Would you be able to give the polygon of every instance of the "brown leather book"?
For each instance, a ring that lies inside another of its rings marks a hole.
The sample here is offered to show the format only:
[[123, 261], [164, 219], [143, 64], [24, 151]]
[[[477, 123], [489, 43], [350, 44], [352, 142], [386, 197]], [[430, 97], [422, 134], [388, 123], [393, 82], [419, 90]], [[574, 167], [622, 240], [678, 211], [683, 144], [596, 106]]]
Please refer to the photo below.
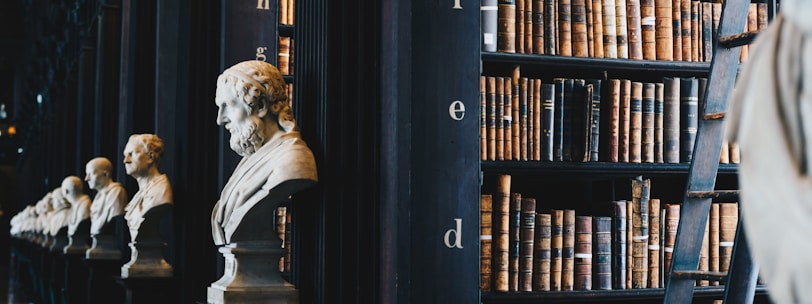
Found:
[[504, 85], [504, 106], [502, 126], [503, 126], [503, 150], [504, 160], [512, 160], [513, 151], [512, 150], [513, 145], [512, 140], [513, 137], [512, 132], [512, 115], [513, 111], [512, 107], [513, 99], [513, 94], [512, 81], [511, 77], [504, 77], [502, 78]]
[[589, 53], [588, 51], [587, 30], [586, 5], [586, 0], [571, 0], [571, 19], [572, 31], [571, 35], [572, 45], [572, 56], [581, 57], [587, 57]]
[[509, 279], [508, 292], [517, 292], [519, 287], [520, 267], [521, 223], [522, 194], [515, 192], [511, 194], [509, 222], [509, 260], [508, 269]]
[[591, 216], [576, 216], [575, 221], [574, 256], [574, 279], [573, 290], [592, 290], [593, 245], [592, 241], [593, 237], [592, 225], [593, 220]]
[[295, 0], [287, 0], [287, 14], [288, 24], [293, 25], [295, 24]]
[[541, 85], [542, 96], [541, 107], [541, 146], [540, 160], [545, 161], [554, 161], [554, 138], [553, 134], [554, 130], [554, 99], [555, 87], [553, 83], [545, 83]]
[[525, 17], [526, 13], [525, 2], [531, 0], [515, 0], [515, 7], [516, 14], [515, 21], [516, 43], [515, 41], [516, 49], [516, 53], [527, 53], [525, 47], [526, 36], [525, 35]]
[[757, 29], [760, 31], [766, 28], [768, 24], [768, 8], [767, 1], [758, 1], [757, 6]]
[[621, 81], [618, 79], [609, 79], [609, 112], [609, 132], [607, 157], [606, 159], [610, 162], [618, 162], [618, 151], [620, 136], [620, 101]]
[[488, 160], [496, 160], [496, 123], [497, 119], [496, 114], [497, 105], [496, 78], [497, 77], [489, 76], [487, 78], [486, 91], [487, 97], [487, 120]]
[[616, 11], [615, 1], [625, 1], [623, 0], [603, 0], [602, 20], [603, 32], [603, 38], [604, 58], [618, 58], [617, 41], [617, 23], [615, 9]]
[[[720, 220], [719, 211], [720, 213], [719, 203], [712, 203], [709, 216], [709, 241], [708, 270], [714, 272], [720, 272], [720, 252], [719, 248], [720, 240]], [[715, 286], [719, 285], [718, 281], [711, 281], [708, 285]]]
[[543, 13], [543, 33], [544, 49], [543, 53], [549, 55], [556, 55], [557, 45], [558, 27], [556, 9], [557, 8], [555, 0], [544, 0]]
[[492, 223], [492, 216], [493, 212], [492, 205], [492, 194], [482, 194], [480, 200], [480, 282], [480, 287], [483, 292], [491, 291], [491, 270], [492, 248]]
[[633, 289], [633, 279], [634, 247], [634, 231], [633, 227], [634, 213], [634, 200], [627, 200], [626, 203], [627, 236], [626, 265], [626, 289]]
[[277, 21], [281, 24], [291, 24], [288, 20], [288, 1], [284, 0], [280, 0], [278, 6], [279, 4], [279, 11], [278, 15], [279, 21]]
[[545, 11], [544, 0], [532, 0], [533, 11], [532, 14], [532, 49], [533, 53], [540, 54], [544, 54], [546, 53], [544, 45], [545, 37]]
[[647, 288], [649, 269], [649, 253], [648, 248], [650, 235], [649, 228], [649, 198], [650, 180], [639, 176], [632, 180], [632, 205], [633, 209], [632, 228], [633, 233], [632, 244], [632, 254], [633, 258], [632, 267], [632, 288]]
[[[658, 60], [655, 35], [655, 23], [656, 19], [655, 14], [655, 0], [640, 0], [640, 24], [642, 35], [642, 43], [643, 59], [648, 60]], [[631, 27], [631, 20], [629, 25]]]
[[570, 291], [574, 289], [574, 257], [575, 235], [575, 210], [571, 209], [565, 209], [563, 213], [562, 252], [562, 268], [561, 291]]
[[[276, 211], [276, 232], [282, 243], [282, 248], [287, 249], [285, 245], [286, 241], [286, 228], [289, 228], [286, 224], [286, 207], [278, 207]], [[286, 272], [285, 263], [285, 256], [279, 259], [278, 268], [280, 272]]]
[[529, 123], [528, 114], [529, 107], [528, 103], [529, 87], [529, 79], [523, 76], [520, 80], [520, 97], [519, 112], [520, 134], [520, 160], [525, 161], [529, 160], [528, 155], [529, 139], [528, 132], [530, 129], [528, 123]]
[[616, 26], [616, 34], [617, 54], [617, 58], [629, 58], [628, 33], [627, 8], [626, 4], [626, 0], [615, 0]]
[[630, 112], [631, 90], [631, 82], [628, 78], [621, 80], [620, 96], [619, 125], [618, 152], [618, 162], [629, 162], [630, 142]]
[[511, 107], [512, 111], [511, 116], [511, 130], [512, 140], [511, 138], [512, 148], [511, 146], [513, 160], [520, 160], [520, 84], [520, 69], [518, 65], [514, 69], [511, 81], [512, 91], [512, 98]]
[[278, 40], [279, 45], [278, 46], [278, 60], [277, 65], [279, 72], [283, 75], [290, 75], [290, 58], [291, 52], [290, 54], [291, 38], [289, 37], [284, 37], [280, 36]]
[[562, 290], [562, 281], [563, 261], [562, 257], [563, 251], [563, 243], [564, 211], [560, 209], [552, 210], [551, 216], [552, 218], [551, 231], [551, 278], [550, 289], [553, 291], [558, 291]]
[[535, 97], [538, 92], [536, 91], [535, 86], [535, 79], [528, 79], [528, 83], [527, 110], [528, 108], [527, 116], [527, 120], [528, 148], [527, 147], [528, 152], [527, 156], [529, 160], [537, 160], [534, 158], [535, 154], [536, 145], [535, 128]]
[[627, 34], [629, 53], [629, 59], [641, 60], [644, 59], [643, 46], [641, 4], [641, 0], [626, 0]]
[[612, 288], [612, 228], [612, 218], [608, 216], [594, 216], [592, 232], [593, 236], [592, 247], [594, 253], [592, 257], [593, 273], [592, 277], [593, 281], [592, 285], [592, 289], [597, 290], [611, 290]]
[[551, 229], [552, 222], [551, 215], [548, 211], [547, 213], [540, 213], [536, 214], [535, 240], [533, 257], [534, 261], [533, 268], [533, 291], [550, 291], [551, 267]]
[[719, 243], [719, 271], [724, 272], [728, 271], [733, 251], [733, 247], [735, 239], [736, 230], [738, 222], [738, 204], [734, 202], [735, 203], [720, 203], [719, 214], [720, 220]]
[[543, 130], [541, 125], [542, 121], [541, 112], [542, 114], [542, 106], [541, 102], [543, 94], [541, 86], [541, 79], [533, 79], [533, 89], [534, 93], [533, 104], [533, 151], [533, 160], [537, 161], [541, 160], [542, 138], [542, 134]]
[[656, 60], [673, 60], [673, 46], [674, 42], [673, 31], [673, 17], [672, 0], [654, 0], [655, 6], [655, 33], [656, 55]]
[[496, 178], [497, 182], [496, 189], [492, 194], [493, 200], [493, 227], [492, 262], [493, 290], [499, 292], [507, 292], [509, 285], [509, 242], [510, 222], [509, 224], [510, 205], [511, 175], [498, 175]]
[[692, 61], [696, 62], [703, 61], [701, 46], [702, 39], [701, 14], [700, 9], [701, 5], [699, 0], [691, 0], [691, 53]]
[[487, 114], [488, 104], [487, 100], [486, 87], [487, 78], [484, 76], [480, 76], [480, 128], [481, 160], [488, 160], [488, 131], [487, 124], [488, 119]]
[[534, 0], [524, 0], [524, 10], [525, 12], [524, 19], [520, 21], [523, 22], [525, 30], [524, 33], [524, 38], [525, 42], [524, 47], [524, 52], [528, 54], [538, 53], [540, 51], [534, 48], [533, 38], [535, 27], [533, 23], [533, 19], [534, 15], [538, 9], [534, 4]]
[[634, 163], [641, 163], [643, 158], [643, 82], [632, 82], [630, 105], [630, 127], [629, 162]]
[[571, 37], [572, 33], [571, 28], [572, 28], [571, 9], [571, 0], [558, 0], [557, 14], [558, 18], [557, 20], [558, 24], [558, 33], [557, 38], [558, 44], [557, 53], [562, 56], [572, 56], [572, 42]]
[[586, 8], [586, 17], [587, 21], [586, 23], [587, 27], [588, 57], [594, 57], [594, 21], [593, 4], [592, 0], [585, 0]]
[[[710, 212], [708, 215], [707, 224], [705, 225], [703, 241], [700, 253], [700, 258], [699, 263], [698, 270], [703, 271], [709, 271], [709, 252], [710, 244], [709, 236], [710, 216]], [[699, 286], [709, 286], [709, 280], [697, 280], [696, 285]]]
[[[758, 32], [757, 15], [757, 3], [751, 3], [748, 10], [747, 20], [747, 24], [745, 30], [749, 32]], [[744, 62], [747, 59], [749, 51], [749, 46], [744, 44], [741, 48], [740, 62]]]
[[613, 221], [612, 237], [611, 241], [612, 245], [611, 253], [612, 257], [612, 267], [611, 271], [612, 277], [612, 289], [626, 289], [627, 254], [628, 239], [627, 238], [628, 225], [627, 210], [627, 202], [624, 200], [613, 201], [613, 214], [612, 223]]
[[533, 291], [534, 250], [536, 215], [536, 199], [524, 197], [521, 201], [520, 237], [519, 250], [519, 291]]
[[672, 55], [674, 61], [683, 61], [682, 54], [682, 33], [681, 4], [681, 0], [672, 0], [672, 7], [671, 5], [672, 12], [673, 50]]
[[665, 205], [666, 213], [666, 226], [665, 237], [663, 241], [664, 249], [663, 247], [664, 255], [664, 263], [663, 272], [667, 275], [670, 271], [671, 260], [673, 253], [680, 216], [680, 204], [673, 203]]
[[648, 288], [660, 288], [660, 250], [660, 199], [651, 198], [649, 201], [649, 238], [648, 251], [649, 255], [648, 260]]
[[504, 159], [504, 114], [505, 94], [504, 82], [502, 77], [495, 77], [496, 87], [496, 111], [495, 136], [496, 160], [500, 161]]
[[603, 0], [590, 0], [592, 8], [593, 32], [593, 39], [591, 40], [593, 51], [593, 57], [598, 58], [605, 58], [604, 47], [604, 42], [603, 38], [604, 34], [603, 17]]
[[663, 162], [668, 163], [679, 163], [680, 153], [680, 78], [676, 77], [666, 77], [663, 79], [664, 89], [663, 128]]
[[694, 61], [693, 54], [693, 48], [692, 43], [693, 37], [692, 33], [691, 6], [692, 8], [691, 0], [681, 0], [680, 5], [680, 17], [681, 31], [682, 47], [681, 56], [683, 61]]
[[291, 257], [293, 244], [292, 236], [292, 219], [293, 217], [292, 212], [286, 212], [286, 225], [285, 223], [286, 229], [285, 236], [284, 247], [286, 251], [284, 259], [284, 266], [285, 272], [290, 273], [292, 269]]
[[516, 18], [516, 6], [514, 0], [498, 0], [497, 23], [497, 51], [499, 52], [516, 53], [516, 30], [515, 26]]
[[664, 84], [659, 82], [654, 84], [654, 134], [654, 163], [664, 163], [663, 154], [663, 147], [664, 139], [663, 141], [664, 105]]
[[704, 62], [710, 62], [712, 58], [713, 52], [712, 44], [713, 38], [713, 7], [712, 3], [706, 2], [700, 2], [701, 4], [700, 13], [702, 33], [701, 50]]

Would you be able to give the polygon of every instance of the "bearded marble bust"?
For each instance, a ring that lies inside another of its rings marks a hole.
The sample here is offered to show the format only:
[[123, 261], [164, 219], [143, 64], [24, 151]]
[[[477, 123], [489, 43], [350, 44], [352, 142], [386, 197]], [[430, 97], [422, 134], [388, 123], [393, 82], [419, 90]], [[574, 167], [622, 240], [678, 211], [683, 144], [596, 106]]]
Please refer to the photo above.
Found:
[[[218, 77], [215, 100], [218, 111], [216, 122], [230, 132], [230, 148], [243, 157], [226, 184], [212, 214], [212, 233], [215, 244], [220, 245], [250, 241], [261, 241], [275, 238], [272, 225], [268, 219], [273, 216], [273, 209], [293, 194], [315, 184], [317, 180], [316, 166], [313, 154], [301, 137], [290, 107], [282, 75], [274, 66], [262, 61], [245, 61], [228, 68]], [[262, 202], [266, 202], [262, 208], [256, 206]]]

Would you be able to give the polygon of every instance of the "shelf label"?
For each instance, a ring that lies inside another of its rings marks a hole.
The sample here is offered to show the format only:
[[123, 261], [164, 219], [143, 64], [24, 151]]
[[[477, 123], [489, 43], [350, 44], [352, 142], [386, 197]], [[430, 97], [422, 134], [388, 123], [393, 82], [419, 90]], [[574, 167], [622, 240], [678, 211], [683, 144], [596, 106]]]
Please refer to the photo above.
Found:
[[453, 9], [460, 9], [461, 11], [462, 7], [460, 1], [461, 0], [454, 0], [454, 4]]
[[264, 53], [267, 49], [267, 47], [257, 47], [256, 50], [256, 60], [263, 61], [268, 61], [265, 59], [267, 59], [266, 55]]
[[449, 107], [449, 114], [452, 119], [458, 121], [462, 120], [464, 117], [465, 111], [465, 107], [464, 105], [461, 101], [457, 100], [453, 102], [452, 102]]
[[[457, 248], [462, 249], [463, 247], [461, 243], [461, 239], [459, 234], [461, 230], [462, 226], [462, 218], [455, 218], [456, 227], [451, 229], [447, 230], [444, 235], [444, 242], [445, 246], [452, 249]], [[451, 238], [453, 232], [454, 241], [452, 245]]]
[[269, 10], [269, 0], [257, 0], [257, 5], [256, 9], [260, 9]]

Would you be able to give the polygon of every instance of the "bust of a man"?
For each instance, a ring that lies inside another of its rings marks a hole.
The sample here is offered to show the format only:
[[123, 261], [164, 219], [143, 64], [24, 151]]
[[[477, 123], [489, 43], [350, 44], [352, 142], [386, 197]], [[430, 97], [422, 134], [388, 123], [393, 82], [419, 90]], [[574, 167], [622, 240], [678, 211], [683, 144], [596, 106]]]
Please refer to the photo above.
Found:
[[125, 216], [130, 232], [131, 240], [135, 241], [141, 224], [144, 220], [144, 215], [151, 209], [160, 205], [173, 203], [172, 189], [169, 180], [165, 174], [160, 173], [158, 169], [164, 149], [163, 141], [155, 134], [132, 134], [124, 150], [124, 161], [126, 173], [138, 181], [139, 190], [133, 196], [126, 208]]
[[60, 229], [67, 226], [70, 216], [71, 207], [70, 202], [65, 199], [61, 187], [58, 187], [51, 192], [51, 200], [50, 200], [52, 211], [48, 217], [48, 222], [47, 226], [49, 231], [47, 232], [52, 236], [56, 236]]
[[90, 206], [91, 202], [89, 196], [83, 192], [83, 182], [78, 176], [68, 176], [63, 181], [61, 187], [64, 197], [71, 205], [70, 212], [68, 219], [68, 235], [74, 235], [80, 223], [90, 217]]
[[[273, 209], [267, 214], [256, 214], [252, 209], [261, 202], [270, 202], [269, 206], [277, 206], [293, 194], [315, 184], [317, 180], [316, 166], [313, 154], [301, 137], [294, 119], [285, 90], [285, 82], [280, 73], [274, 66], [262, 61], [245, 61], [228, 68], [218, 77], [215, 100], [218, 109], [217, 124], [223, 126], [231, 133], [230, 146], [242, 158], [224, 188], [212, 214], [212, 233], [215, 244], [220, 245], [250, 241], [262, 241], [269, 237], [257, 227], [266, 224], [259, 221], [273, 217]], [[268, 211], [262, 208], [261, 213]]]
[[120, 183], [113, 181], [112, 176], [112, 164], [109, 159], [102, 157], [98, 157], [89, 161], [86, 165], [86, 173], [85, 180], [91, 189], [97, 191], [95, 196], [91, 205], [91, 223], [90, 234], [95, 235], [99, 234], [107, 223], [117, 216], [123, 214], [125, 205], [127, 204], [127, 196], [126, 191]]

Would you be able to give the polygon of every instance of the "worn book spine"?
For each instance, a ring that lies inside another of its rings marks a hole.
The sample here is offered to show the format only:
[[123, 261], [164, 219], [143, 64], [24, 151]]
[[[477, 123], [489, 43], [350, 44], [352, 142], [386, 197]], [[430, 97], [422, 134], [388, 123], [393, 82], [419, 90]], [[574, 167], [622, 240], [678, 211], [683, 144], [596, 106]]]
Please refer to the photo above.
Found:
[[563, 229], [564, 225], [563, 221], [564, 217], [564, 211], [560, 209], [554, 209], [551, 214], [552, 219], [551, 230], [551, 278], [550, 289], [553, 291], [558, 291], [562, 290], [563, 252]]
[[[750, 3], [748, 10], [747, 19], [746, 24], [744, 30], [746, 32], [757, 32], [757, 3]], [[749, 52], [749, 47], [750, 46], [746, 45], [741, 46], [740, 58], [740, 62], [745, 62], [748, 56]]]
[[535, 79], [528, 79], [528, 93], [527, 97], [528, 107], [527, 119], [528, 123], [527, 127], [528, 137], [528, 155], [527, 153], [528, 160], [535, 160], [536, 138], [534, 137], [535, 133], [535, 99], [537, 92], [534, 85]]
[[533, 108], [533, 134], [534, 148], [533, 146], [534, 155], [533, 160], [537, 161], [541, 160], [542, 140], [543, 129], [542, 128], [542, 98], [543, 94], [541, 84], [541, 79], [534, 79], [533, 84], [535, 95], [534, 93]]
[[291, 258], [293, 243], [292, 234], [292, 224], [293, 216], [292, 212], [286, 212], [285, 232], [284, 247], [286, 250], [284, 260], [284, 266], [285, 272], [290, 273], [292, 272], [292, 256]]
[[514, 24], [515, 32], [515, 39], [516, 53], [527, 53], [525, 49], [525, 43], [531, 41], [526, 39], [525, 32], [525, 17], [527, 13], [526, 8], [526, 1], [532, 1], [530, 0], [515, 0], [515, 19], [514, 17], [515, 25]]
[[594, 94], [594, 88], [592, 83], [586, 82], [585, 85], [586, 90], [584, 94], [585, 100], [584, 112], [583, 129], [584, 133], [583, 138], [583, 162], [591, 161], [592, 133], [593, 126], [592, 107], [592, 97]]
[[502, 77], [495, 77], [496, 87], [496, 120], [495, 124], [496, 143], [496, 160], [504, 160], [504, 109], [505, 111], [504, 102], [505, 93], [504, 86], [504, 82]]
[[550, 291], [551, 261], [551, 251], [552, 221], [550, 213], [537, 213], [536, 219], [534, 253], [533, 257], [534, 261], [533, 268], [533, 291]]
[[288, 0], [285, 2], [289, 3], [287, 5], [288, 24], [293, 25], [295, 24], [295, 0]]
[[680, 204], [671, 203], [665, 205], [666, 213], [666, 226], [665, 237], [663, 241], [664, 249], [664, 269], [663, 267], [664, 274], [668, 274], [670, 272], [671, 258], [673, 253], [680, 216]]
[[571, 129], [572, 161], [578, 162], [582, 162], [586, 160], [585, 157], [587, 149], [586, 142], [587, 138], [586, 133], [588, 129], [586, 127], [589, 121], [588, 109], [587, 105], [591, 104], [591, 96], [587, 94], [587, 88], [584, 79], [574, 79], [574, 84], [572, 96], [572, 110]]
[[555, 106], [554, 101], [555, 87], [553, 83], [544, 83], [541, 88], [542, 92], [542, 106], [541, 104], [542, 111], [541, 115], [542, 127], [542, 135], [541, 156], [540, 160], [545, 161], [554, 161], [554, 116]]
[[698, 99], [699, 91], [697, 78], [680, 78], [680, 131], [680, 162], [686, 163], [691, 161], [693, 154], [698, 124]]
[[643, 46], [641, 4], [641, 0], [626, 0], [627, 32], [629, 55], [629, 59], [640, 60], [644, 59]]
[[722, 139], [722, 144], [720, 150], [720, 154], [719, 163], [722, 164], [727, 164], [730, 162], [730, 158], [729, 143], [726, 139]]
[[[287, 235], [286, 230], [288, 227], [286, 224], [287, 217], [286, 219], [287, 207], [278, 207], [276, 211], [276, 230], [277, 234], [281, 241], [283, 250], [287, 248], [285, 242], [286, 240], [290, 240], [285, 238]], [[285, 263], [285, 257], [283, 256], [279, 261], [278, 268], [280, 272], [286, 272]]]
[[617, 58], [629, 58], [628, 34], [627, 11], [626, 0], [615, 0], [616, 26], [616, 34], [617, 54]]
[[529, 95], [528, 86], [529, 79], [523, 76], [520, 80], [520, 88], [519, 111], [520, 142], [520, 160], [524, 161], [528, 161], [528, 130], [529, 132], [528, 123], [528, 93]]
[[544, 22], [543, 26], [544, 36], [544, 54], [551, 55], [556, 55], [556, 45], [557, 39], [556, 39], [558, 30], [557, 26], [556, 1], [554, 0], [544, 0], [544, 7], [543, 14]]
[[691, 34], [692, 32], [691, 41], [691, 47], [692, 59], [696, 62], [703, 61], [702, 57], [702, 53], [700, 50], [702, 32], [701, 23], [701, 17], [700, 9], [701, 5], [699, 0], [691, 0]]
[[286, 24], [291, 24], [288, 19], [289, 15], [288, 14], [288, 1], [284, 0], [280, 1], [279, 2], [279, 18], [278, 23], [288, 25]]
[[730, 163], [737, 164], [741, 163], [740, 162], [740, 151], [739, 144], [736, 142], [731, 142], [733, 143], [729, 143], [730, 161]]
[[738, 222], [738, 203], [720, 203], [719, 214], [720, 219], [719, 222], [720, 227], [719, 236], [719, 271], [726, 272], [729, 270], [730, 262], [733, 252], [733, 248]]
[[[720, 271], [720, 220], [720, 203], [712, 203], [709, 216], [709, 244], [708, 265], [709, 271], [716, 272]], [[711, 281], [708, 285], [715, 286], [719, 285], [718, 281]]]
[[641, 23], [642, 41], [643, 59], [648, 60], [657, 60], [657, 56], [655, 23], [656, 19], [655, 12], [655, 0], [640, 0]]
[[649, 201], [649, 239], [648, 250], [649, 254], [648, 261], [648, 281], [647, 288], [660, 288], [660, 250], [660, 199], [651, 198]]
[[509, 227], [509, 280], [508, 291], [513, 292], [518, 291], [519, 281], [520, 261], [521, 221], [522, 195], [519, 193], [512, 193], [510, 202]]
[[290, 50], [291, 46], [291, 38], [289, 37], [280, 36], [278, 39], [278, 52], [277, 65], [279, 72], [283, 75], [290, 75], [290, 60], [291, 54]]
[[482, 194], [480, 200], [480, 282], [480, 287], [483, 292], [491, 291], [491, 270], [492, 248], [492, 216], [493, 212], [492, 205], [492, 194]]
[[664, 99], [664, 83], [655, 83], [654, 108], [654, 163], [664, 163], [663, 154], [663, 139]]
[[681, 0], [680, 5], [680, 11], [682, 50], [682, 55], [681, 56], [683, 61], [694, 61], [693, 55], [693, 49], [692, 42], [693, 38], [692, 34], [691, 7], [691, 0]]
[[562, 254], [562, 272], [561, 291], [571, 291], [574, 287], [574, 257], [575, 235], [575, 210], [571, 209], [565, 209], [563, 213]]
[[524, 27], [523, 37], [524, 43], [523, 48], [523, 52], [527, 54], [531, 54], [539, 52], [534, 47], [533, 42], [534, 28], [533, 19], [534, 13], [537, 9], [533, 4], [533, 0], [524, 0], [522, 7], [524, 11], [524, 15], [520, 19], [517, 15], [517, 24], [522, 23]]
[[712, 19], [713, 11], [713, 7], [712, 3], [706, 2], [701, 2], [701, 7], [700, 11], [701, 15], [702, 41], [702, 46], [703, 62], [710, 62], [712, 58], [712, 54], [713, 29], [713, 17]]
[[497, 51], [499, 52], [516, 53], [516, 48], [515, 44], [516, 38], [516, 31], [515, 27], [516, 17], [516, 5], [514, 0], [498, 0], [497, 23]]
[[596, 290], [611, 290], [613, 285], [612, 276], [612, 223], [612, 218], [608, 216], [595, 216], [593, 219], [593, 250], [594, 254], [592, 258], [593, 270], [593, 281], [592, 288]]
[[556, 78], [553, 80], [554, 86], [554, 107], [553, 105], [554, 113], [553, 121], [554, 127], [553, 135], [554, 155], [554, 161], [563, 161], [564, 159], [563, 149], [564, 145], [564, 102], [564, 78]]
[[762, 31], [760, 30], [764, 30], [767, 26], [769, 21], [768, 10], [768, 4], [766, 0], [762, 0], [764, 1], [758, 1], [757, 6], [757, 30]]
[[508, 271], [510, 244], [509, 246], [510, 227], [510, 203], [511, 175], [498, 175], [496, 178], [497, 182], [495, 191], [492, 193], [493, 199], [493, 230], [492, 271], [493, 283], [492, 287], [494, 291], [501, 292], [507, 292], [509, 283], [509, 269]]
[[655, 84], [647, 82], [643, 84], [642, 107], [642, 163], [654, 163], [654, 154], [655, 124], [654, 120]]
[[642, 131], [643, 125], [643, 82], [632, 82], [631, 89], [630, 112], [630, 141], [629, 162], [634, 163], [642, 163], [643, 141], [643, 135]]
[[605, 58], [603, 35], [604, 37], [603, 14], [603, 0], [588, 0], [592, 3], [592, 7], [593, 31], [593, 39], [590, 41], [593, 45], [593, 57], [598, 58]]
[[545, 54], [544, 42], [546, 37], [545, 28], [545, 22], [544, 17], [545, 11], [544, 0], [532, 0], [533, 11], [532, 16], [532, 34], [532, 52], [536, 54]]
[[666, 163], [679, 163], [680, 159], [680, 78], [676, 77], [666, 77], [663, 79], [664, 89], [663, 129], [663, 161]]
[[563, 111], [563, 145], [562, 149], [564, 161], [574, 161], [575, 159], [572, 153], [573, 145], [573, 124], [575, 120], [574, 110], [576, 109], [574, 102], [575, 80], [571, 78], [566, 78], [564, 82], [563, 94], [564, 98]]
[[519, 291], [533, 291], [533, 264], [536, 221], [536, 199], [524, 197], [521, 201], [520, 245], [519, 250]]
[[681, 4], [682, 0], [671, 0], [672, 4], [671, 8], [672, 10], [672, 22], [673, 56], [673, 60], [678, 61], [683, 61], [682, 50], [683, 50], [682, 41], [682, 33]]
[[618, 162], [629, 162], [630, 140], [630, 113], [631, 91], [631, 81], [628, 79], [621, 80], [620, 97], [620, 102], [619, 119], [620, 123], [619, 127], [618, 152]]
[[571, 0], [571, 26], [572, 56], [581, 57], [587, 57], [588, 55], [587, 28], [586, 7], [586, 1], [592, 1], [590, 0]]
[[612, 289], [626, 289], [627, 247], [627, 210], [626, 208], [627, 202], [624, 200], [613, 201], [613, 216], [612, 220], [613, 224], [612, 233], [612, 270]]
[[626, 271], [626, 289], [633, 289], [633, 280], [634, 249], [635, 245], [634, 238], [634, 204], [634, 200], [626, 200], [626, 212], [627, 230]]
[[488, 124], [487, 110], [488, 106], [487, 98], [486, 87], [487, 78], [484, 76], [480, 76], [480, 137], [481, 151], [480, 160], [488, 160], [488, 138], [487, 134], [488, 130], [487, 126]]
[[638, 176], [632, 180], [632, 199], [633, 213], [632, 224], [633, 236], [632, 240], [633, 246], [632, 284], [632, 288], [647, 288], [649, 269], [648, 270], [649, 258], [648, 246], [649, 244], [649, 198], [650, 180]]
[[520, 72], [518, 64], [514, 69], [511, 81], [512, 93], [512, 98], [511, 105], [512, 110], [511, 117], [511, 128], [512, 140], [511, 138], [512, 148], [511, 146], [513, 160], [520, 160], [520, 144], [521, 146], [520, 136]]
[[607, 145], [608, 149], [606, 155], [609, 162], [619, 162], [618, 154], [620, 135], [620, 99], [621, 81], [618, 79], [609, 79], [609, 96], [610, 98], [608, 107], [609, 111], [609, 117], [608, 128], [610, 132]]
[[592, 0], [585, 0], [586, 7], [587, 29], [587, 33], [588, 57], [594, 57], [594, 21], [593, 4]]
[[601, 111], [601, 89], [602, 79], [590, 79], [589, 82], [592, 88], [591, 101], [590, 122], [589, 147], [589, 156], [588, 161], [599, 162], [600, 144]]
[[497, 23], [498, 0], [482, 0], [480, 8], [481, 12], [481, 49], [485, 52], [497, 52]]
[[572, 25], [571, 20], [571, 0], [558, 0], [557, 14], [558, 20], [558, 34], [557, 38], [558, 44], [558, 55], [567, 56], [572, 56], [572, 42], [571, 37], [572, 33], [571, 29]]
[[[705, 226], [702, 245], [700, 253], [700, 258], [699, 263], [698, 270], [703, 271], [709, 271], [709, 242], [710, 244], [709, 236], [710, 216], [710, 212], [707, 217], [707, 222]], [[710, 285], [708, 280], [697, 280], [696, 285], [699, 286], [708, 286]]]
[[504, 77], [502, 78], [504, 85], [504, 105], [502, 127], [503, 125], [503, 160], [512, 160], [513, 151], [512, 150], [513, 145], [512, 140], [512, 113], [513, 111], [512, 106], [513, 102], [512, 89], [512, 81], [511, 77]]
[[488, 76], [487, 79], [487, 119], [488, 156], [488, 160], [496, 160], [496, 142], [497, 104], [496, 77]]
[[618, 58], [617, 41], [617, 35], [616, 37], [617, 29], [616, 14], [615, 9], [616, 11], [615, 1], [625, 1], [623, 0], [603, 0], [603, 9], [602, 14], [604, 57], [607, 58]]
[[574, 281], [573, 290], [592, 290], [593, 245], [593, 232], [592, 230], [593, 220], [591, 216], [576, 216], [575, 221], [574, 257]]
[[673, 45], [674, 41], [673, 37], [672, 6], [672, 0], [654, 0], [655, 6], [655, 34], [656, 56], [656, 60], [673, 60]]

